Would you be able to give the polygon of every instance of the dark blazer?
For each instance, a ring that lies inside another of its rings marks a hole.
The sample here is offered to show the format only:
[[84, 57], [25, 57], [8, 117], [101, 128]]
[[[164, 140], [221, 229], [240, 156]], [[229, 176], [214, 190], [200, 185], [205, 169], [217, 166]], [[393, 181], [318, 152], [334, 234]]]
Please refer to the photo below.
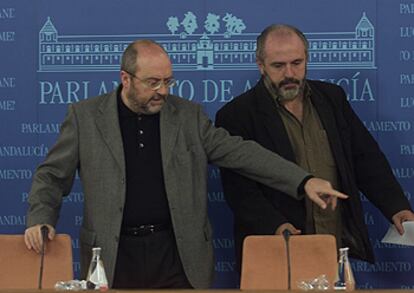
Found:
[[[352, 109], [342, 88], [333, 84], [308, 80], [311, 92], [311, 100], [326, 131], [339, 175], [341, 191], [349, 195], [349, 199], [340, 202], [343, 222], [343, 245], [350, 247], [351, 256], [373, 262], [374, 257], [364, 220], [359, 190], [390, 220], [395, 213], [404, 209], [410, 209], [409, 203], [395, 178], [385, 157], [376, 142]], [[257, 234], [273, 234], [279, 225], [289, 222], [304, 232], [306, 215], [304, 200], [298, 201], [280, 191], [276, 191], [224, 168], [221, 169], [224, 192], [227, 201], [234, 213], [236, 252], [240, 263], [242, 241], [246, 235]], [[253, 140], [270, 150], [293, 162], [295, 158], [286, 130], [273, 100], [261, 80], [255, 87], [228, 103], [216, 115], [216, 126], [225, 127], [232, 135], [239, 135], [246, 139]]]
[[[233, 168], [245, 176], [297, 197], [298, 186], [310, 174], [251, 141], [244, 141], [239, 137], [231, 136], [223, 128], [215, 128], [199, 105], [178, 97], [170, 95], [160, 113], [161, 153], [164, 178], [171, 217], [179, 254], [187, 277], [194, 288], [206, 288], [211, 285], [214, 271], [214, 261], [211, 228], [207, 213], [207, 164], [212, 163], [222, 167]], [[110, 285], [113, 279], [125, 198], [125, 164], [122, 140], [117, 108], [117, 93], [113, 92], [70, 105], [66, 118], [62, 125], [58, 140], [34, 175], [29, 200], [30, 205], [27, 220], [27, 226], [44, 223], [56, 226], [63, 197], [69, 193], [77, 170], [81, 179], [84, 195], [83, 222], [80, 231], [81, 255], [81, 276], [85, 277], [91, 255], [91, 248], [99, 245], [102, 249], [102, 256]]]

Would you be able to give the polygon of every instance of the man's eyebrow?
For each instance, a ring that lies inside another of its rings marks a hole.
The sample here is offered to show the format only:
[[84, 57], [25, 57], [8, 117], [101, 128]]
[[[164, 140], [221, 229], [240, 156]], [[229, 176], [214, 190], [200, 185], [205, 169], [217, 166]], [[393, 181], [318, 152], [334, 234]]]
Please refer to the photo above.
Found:
[[280, 65], [287, 64], [287, 62], [279, 61], [275, 61], [270, 63], [272, 65]]
[[169, 76], [165, 78], [151, 77], [151, 76], [144, 79], [148, 80], [152, 79], [153, 80], [168, 80], [174, 78], [174, 76], [172, 75], [170, 76]]
[[298, 58], [292, 61], [293, 62], [303, 61], [306, 59], [304, 58]]

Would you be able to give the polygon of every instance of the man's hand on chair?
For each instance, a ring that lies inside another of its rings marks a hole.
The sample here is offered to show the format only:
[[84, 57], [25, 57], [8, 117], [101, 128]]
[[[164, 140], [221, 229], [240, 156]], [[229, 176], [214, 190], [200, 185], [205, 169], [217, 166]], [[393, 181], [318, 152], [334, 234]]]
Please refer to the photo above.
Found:
[[24, 238], [25, 242], [26, 245], [29, 250], [33, 250], [32, 249], [38, 253], [42, 252], [41, 251], [43, 241], [42, 236], [41, 227], [43, 226], [47, 226], [48, 228], [48, 234], [47, 236], [49, 240], [53, 240], [53, 239], [55, 235], [55, 230], [51, 225], [45, 224], [39, 224], [34, 226], [30, 227], [25, 230]]
[[301, 234], [301, 230], [298, 229], [291, 224], [289, 223], [285, 223], [281, 225], [276, 229], [275, 235], [282, 235], [283, 231], [287, 230], [289, 231], [291, 235], [297, 235]]

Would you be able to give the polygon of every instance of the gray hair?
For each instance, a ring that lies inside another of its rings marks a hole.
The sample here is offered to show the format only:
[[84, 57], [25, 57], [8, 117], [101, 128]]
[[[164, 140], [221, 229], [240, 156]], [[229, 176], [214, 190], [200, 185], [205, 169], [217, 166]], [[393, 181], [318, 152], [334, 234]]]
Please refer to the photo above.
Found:
[[293, 33], [297, 35], [302, 41], [304, 45], [305, 49], [305, 53], [307, 57], [308, 55], [308, 51], [309, 45], [308, 41], [303, 33], [297, 28], [293, 26], [285, 24], [272, 24], [264, 29], [261, 33], [257, 38], [256, 56], [256, 60], [263, 61], [265, 57], [265, 43], [267, 39], [267, 38], [271, 33], [276, 32], [282, 34], [289, 34]]

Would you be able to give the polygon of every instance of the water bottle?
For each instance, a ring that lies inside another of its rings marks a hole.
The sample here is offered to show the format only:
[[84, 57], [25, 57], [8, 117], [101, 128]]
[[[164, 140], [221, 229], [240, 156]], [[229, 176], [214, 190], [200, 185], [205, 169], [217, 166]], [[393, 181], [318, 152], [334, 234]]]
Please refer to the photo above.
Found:
[[69, 281], [59, 281], [54, 285], [55, 290], [60, 291], [76, 291], [87, 290], [87, 282], [84, 280], [71, 280]]
[[338, 265], [338, 278], [334, 285], [334, 289], [337, 290], [345, 290], [350, 291], [355, 289], [355, 281], [348, 255], [349, 247], [344, 247], [346, 248], [340, 248], [339, 251], [340, 255]]
[[92, 248], [92, 257], [89, 268], [87, 276], [87, 281], [88, 289], [103, 290], [109, 289], [108, 288], [108, 283], [105, 272], [103, 262], [100, 255], [101, 253], [101, 248], [99, 247], [94, 247], [96, 248]]

